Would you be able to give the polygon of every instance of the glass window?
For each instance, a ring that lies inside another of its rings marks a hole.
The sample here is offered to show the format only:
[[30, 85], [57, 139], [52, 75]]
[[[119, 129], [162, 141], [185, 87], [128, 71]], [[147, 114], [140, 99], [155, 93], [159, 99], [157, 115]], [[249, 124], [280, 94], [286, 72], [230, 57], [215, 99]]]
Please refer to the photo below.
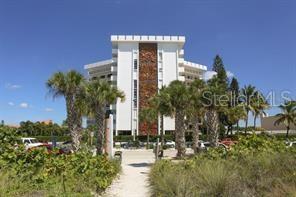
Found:
[[134, 70], [137, 70], [137, 59], [134, 59]]
[[30, 140], [24, 140], [24, 144], [30, 144]]
[[159, 60], [162, 61], [163, 57], [163, 56], [162, 52], [159, 52]]
[[134, 99], [133, 100], [135, 109], [137, 106], [137, 80], [134, 80], [134, 84], [133, 93]]

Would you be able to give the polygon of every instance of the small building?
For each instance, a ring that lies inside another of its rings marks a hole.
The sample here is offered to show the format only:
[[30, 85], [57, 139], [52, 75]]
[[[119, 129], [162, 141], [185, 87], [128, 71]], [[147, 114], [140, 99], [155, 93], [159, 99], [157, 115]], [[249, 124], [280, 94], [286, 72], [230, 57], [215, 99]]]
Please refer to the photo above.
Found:
[[[88, 71], [89, 81], [97, 78], [106, 80], [125, 93], [126, 100], [122, 104], [119, 100], [116, 104], [107, 107], [114, 113], [114, 127], [116, 135], [145, 135], [146, 126], [139, 121], [139, 111], [143, 108], [148, 105], [148, 100], [157, 93], [162, 86], [168, 86], [172, 81], [177, 80], [183, 81], [189, 83], [196, 79], [202, 79], [207, 67], [203, 65], [184, 60], [184, 51], [183, 47], [185, 43], [185, 36], [163, 36], [117, 35], [111, 35], [112, 51], [112, 58], [83, 66]], [[164, 128], [165, 132], [175, 131], [175, 123], [173, 118], [165, 117], [164, 122]], [[159, 119], [157, 124], [153, 128], [153, 134], [158, 134], [160, 129]], [[90, 119], [88, 122], [91, 123]]]

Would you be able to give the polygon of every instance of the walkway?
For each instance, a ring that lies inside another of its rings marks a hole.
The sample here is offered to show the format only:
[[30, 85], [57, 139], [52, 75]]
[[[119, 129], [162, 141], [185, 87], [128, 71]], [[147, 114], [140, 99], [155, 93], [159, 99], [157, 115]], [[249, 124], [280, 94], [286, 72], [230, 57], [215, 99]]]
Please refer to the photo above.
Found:
[[106, 191], [104, 197], [149, 197], [149, 185], [148, 180], [149, 170], [154, 161], [154, 155], [152, 150], [123, 150], [122, 171], [121, 175], [120, 175], [119, 179], [115, 180], [112, 184]]

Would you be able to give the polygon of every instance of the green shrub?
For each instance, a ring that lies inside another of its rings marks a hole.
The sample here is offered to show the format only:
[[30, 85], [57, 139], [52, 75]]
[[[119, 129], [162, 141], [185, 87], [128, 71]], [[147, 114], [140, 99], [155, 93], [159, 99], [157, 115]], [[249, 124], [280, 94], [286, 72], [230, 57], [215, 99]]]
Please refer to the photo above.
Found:
[[239, 143], [233, 147], [227, 152], [223, 149], [219, 148], [212, 149], [191, 159], [175, 163], [171, 161], [159, 161], [153, 166], [150, 175], [150, 180], [153, 196], [183, 196], [187, 197], [196, 196], [294, 196], [296, 193], [296, 158], [295, 149], [286, 147], [283, 141], [280, 141], [273, 137], [250, 135], [245, 137], [240, 137]]
[[176, 164], [170, 161], [161, 161], [156, 163], [153, 167], [150, 174], [150, 180], [153, 196], [160, 196], [164, 197], [174, 196], [179, 197], [183, 196], [187, 197], [200, 196], [273, 196], [274, 193], [281, 194], [277, 196], [293, 196], [296, 192], [296, 158], [294, 154], [287, 152], [282, 154], [262, 154], [247, 157], [243, 160], [223, 159], [213, 159], [202, 158], [191, 160]]
[[15, 147], [16, 139], [13, 133], [6, 129], [4, 130], [0, 129], [0, 140], [1, 144], [0, 159], [0, 196], [74, 196], [93, 196], [93, 194], [99, 194], [106, 189], [117, 175], [120, 169], [120, 164], [116, 161], [108, 160], [106, 156], [99, 156], [93, 157], [91, 153], [86, 150], [82, 150], [74, 154], [66, 155], [60, 155], [55, 151], [48, 153], [48, 151], [42, 148], [29, 151], [25, 150], [23, 146]]

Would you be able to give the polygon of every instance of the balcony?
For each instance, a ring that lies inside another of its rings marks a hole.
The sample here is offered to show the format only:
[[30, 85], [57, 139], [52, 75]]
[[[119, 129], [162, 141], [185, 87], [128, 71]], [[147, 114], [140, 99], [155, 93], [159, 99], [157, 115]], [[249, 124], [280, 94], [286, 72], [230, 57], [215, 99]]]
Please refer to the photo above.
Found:
[[184, 58], [184, 49], [181, 49], [179, 52], [179, 58]]
[[117, 81], [117, 76], [112, 75], [110, 78], [111, 81]]
[[179, 75], [178, 80], [183, 81], [185, 81], [185, 76], [180, 76]]
[[182, 73], [182, 75], [185, 71], [185, 68], [184, 67], [180, 67], [179, 65], [178, 70], [179, 74]]
[[111, 72], [114, 72], [112, 73], [117, 72], [117, 67], [115, 66], [111, 66]]
[[112, 57], [117, 57], [118, 53], [118, 49], [112, 49]]
[[178, 62], [179, 64], [183, 64], [184, 62], [184, 58], [178, 58]]

